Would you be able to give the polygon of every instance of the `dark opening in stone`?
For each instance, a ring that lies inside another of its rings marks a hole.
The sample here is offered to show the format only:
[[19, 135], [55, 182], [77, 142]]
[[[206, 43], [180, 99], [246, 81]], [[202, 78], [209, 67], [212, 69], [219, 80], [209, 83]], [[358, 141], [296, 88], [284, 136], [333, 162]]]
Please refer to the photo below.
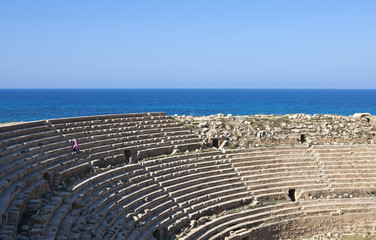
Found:
[[124, 150], [125, 159], [125, 163], [130, 163], [131, 161], [132, 154], [130, 150]]
[[213, 139], [213, 147], [219, 148], [219, 143], [218, 139]]
[[154, 239], [159, 240], [164, 239], [168, 239], [165, 233], [165, 229], [155, 229], [157, 230], [153, 231], [153, 235]]
[[46, 172], [43, 176], [43, 177], [45, 180], [49, 180], [49, 174], [47, 173]]
[[295, 199], [295, 189], [289, 189], [288, 191], [288, 195], [292, 202], [293, 202], [297, 201]]
[[153, 237], [157, 239], [161, 238], [160, 237], [160, 234], [158, 229], [153, 232]]
[[301, 134], [300, 137], [300, 142], [303, 143], [306, 141], [306, 137], [305, 134]]
[[47, 173], [46, 172], [43, 176], [44, 179], [46, 180], [50, 187], [52, 187], [53, 179], [53, 174]]

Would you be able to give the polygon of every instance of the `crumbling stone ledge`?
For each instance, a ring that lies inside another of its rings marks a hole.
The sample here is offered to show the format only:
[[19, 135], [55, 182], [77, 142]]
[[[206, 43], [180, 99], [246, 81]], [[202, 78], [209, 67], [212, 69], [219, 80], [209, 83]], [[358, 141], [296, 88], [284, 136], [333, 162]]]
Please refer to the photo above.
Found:
[[376, 117], [368, 113], [357, 113], [351, 116], [344, 116], [327, 114], [323, 115], [316, 114], [312, 115], [308, 114], [266, 115], [262, 114], [242, 116], [234, 116], [230, 114], [225, 115], [220, 113], [219, 114], [207, 116], [198, 116], [174, 115], [174, 119], [181, 122], [193, 133], [199, 136], [207, 147], [215, 146], [221, 148], [243, 148], [284, 144], [306, 144], [310, 145], [325, 144], [374, 144], [376, 141]]

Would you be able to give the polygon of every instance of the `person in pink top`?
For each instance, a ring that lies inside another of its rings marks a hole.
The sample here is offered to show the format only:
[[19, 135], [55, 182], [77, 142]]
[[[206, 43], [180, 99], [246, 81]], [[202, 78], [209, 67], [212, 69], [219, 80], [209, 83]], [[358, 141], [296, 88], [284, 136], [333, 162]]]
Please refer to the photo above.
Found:
[[73, 151], [76, 151], [74, 152], [79, 153], [79, 150], [77, 140], [74, 138], [72, 139], [74, 143], [73, 147]]

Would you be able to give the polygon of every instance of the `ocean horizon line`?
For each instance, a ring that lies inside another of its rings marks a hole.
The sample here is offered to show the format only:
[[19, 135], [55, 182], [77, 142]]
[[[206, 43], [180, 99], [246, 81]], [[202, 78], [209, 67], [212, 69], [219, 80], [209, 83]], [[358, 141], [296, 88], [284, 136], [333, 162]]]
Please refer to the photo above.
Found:
[[376, 88], [0, 88], [0, 90], [376, 90]]
[[236, 89], [166, 89], [162, 88], [158, 89], [78, 89], [36, 89], [0, 89], [0, 122], [11, 121], [24, 121], [82, 116], [128, 113], [155, 112], [165, 112], [169, 115], [179, 114], [196, 116], [210, 115], [220, 113], [238, 115], [273, 114], [279, 115], [300, 113], [311, 114], [331, 114], [348, 116], [357, 113], [369, 113], [376, 116], [376, 89]]

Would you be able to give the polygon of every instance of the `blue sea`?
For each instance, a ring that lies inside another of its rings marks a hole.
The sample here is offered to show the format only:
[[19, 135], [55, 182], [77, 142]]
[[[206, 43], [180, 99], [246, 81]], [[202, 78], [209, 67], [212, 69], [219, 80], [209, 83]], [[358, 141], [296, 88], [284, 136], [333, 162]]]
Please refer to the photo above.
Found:
[[221, 113], [237, 115], [274, 114], [304, 113], [311, 114], [328, 114], [351, 115], [358, 112], [367, 112], [376, 115], [376, 90], [317, 90], [275, 89], [21, 89], [0, 89], [0, 122], [15, 121], [26, 121], [57, 118], [95, 115], [144, 112], [165, 112], [169, 115], [180, 114], [197, 116]]

